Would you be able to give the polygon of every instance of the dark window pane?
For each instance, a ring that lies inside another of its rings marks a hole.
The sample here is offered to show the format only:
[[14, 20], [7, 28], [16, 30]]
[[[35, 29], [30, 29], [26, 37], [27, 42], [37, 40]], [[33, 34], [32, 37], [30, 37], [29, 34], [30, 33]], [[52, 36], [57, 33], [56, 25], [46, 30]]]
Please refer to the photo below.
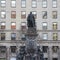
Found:
[[53, 46], [52, 49], [53, 53], [57, 53], [58, 49], [58, 46]]
[[43, 46], [43, 52], [46, 53], [47, 53], [48, 46]]
[[16, 33], [12, 33], [11, 36], [11, 40], [16, 40]]
[[1, 40], [5, 40], [5, 33], [1, 33]]
[[16, 11], [12, 11], [11, 14], [11, 18], [16, 18]]
[[4, 46], [0, 46], [0, 53], [5, 53], [6, 51], [6, 47]]
[[58, 58], [53, 58], [53, 60], [58, 60]]
[[11, 53], [16, 53], [16, 46], [11, 46]]

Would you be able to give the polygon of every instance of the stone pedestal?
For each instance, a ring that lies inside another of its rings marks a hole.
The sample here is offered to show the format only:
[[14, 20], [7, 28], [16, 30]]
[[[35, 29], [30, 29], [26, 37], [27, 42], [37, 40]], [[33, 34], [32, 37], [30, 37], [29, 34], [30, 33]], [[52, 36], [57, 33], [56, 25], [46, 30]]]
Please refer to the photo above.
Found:
[[43, 57], [43, 53], [39, 48], [38, 50], [37, 43], [37, 39], [38, 41], [37, 37], [38, 35], [35, 28], [30, 28], [32, 27], [28, 28], [26, 34], [26, 38], [25, 49], [21, 49], [21, 47], [19, 53], [17, 57], [17, 60], [44, 60]]
[[43, 53], [40, 49], [40, 48], [37, 47], [37, 43], [38, 37], [37, 39], [38, 34], [37, 33], [36, 28], [33, 27], [32, 29], [31, 27], [27, 29], [26, 36], [25, 49], [21, 48], [23, 49], [20, 48], [19, 54], [17, 56], [17, 60], [44, 60], [43, 57]]

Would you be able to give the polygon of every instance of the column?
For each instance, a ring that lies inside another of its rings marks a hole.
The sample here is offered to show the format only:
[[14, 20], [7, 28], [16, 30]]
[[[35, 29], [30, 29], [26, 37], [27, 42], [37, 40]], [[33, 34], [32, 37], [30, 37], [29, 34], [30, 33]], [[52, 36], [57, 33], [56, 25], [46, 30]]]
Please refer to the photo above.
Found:
[[59, 45], [58, 54], [58, 60], [60, 60], [60, 47]]
[[52, 60], [52, 46], [49, 46], [48, 49], [48, 60]]
[[9, 54], [10, 50], [10, 46], [8, 47], [7, 48], [7, 60], [10, 60], [10, 52]]

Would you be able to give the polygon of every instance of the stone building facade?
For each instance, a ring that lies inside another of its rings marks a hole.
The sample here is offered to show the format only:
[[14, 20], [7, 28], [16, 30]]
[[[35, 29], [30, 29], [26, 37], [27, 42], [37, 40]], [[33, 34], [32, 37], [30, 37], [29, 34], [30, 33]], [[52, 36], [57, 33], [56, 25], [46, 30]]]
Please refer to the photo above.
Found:
[[16, 60], [16, 56], [19, 52], [19, 48], [20, 50], [21, 46], [25, 46], [25, 34], [27, 27], [27, 17], [30, 12], [31, 12], [33, 13], [36, 20], [36, 23], [37, 31], [39, 35], [37, 38], [37, 45], [38, 47], [41, 46], [43, 50], [44, 55], [44, 59], [47, 60], [59, 60], [60, 58], [60, 2], [59, 4], [60, 0], [18, 0], [20, 1], [16, 0], [0, 0], [0, 60]]

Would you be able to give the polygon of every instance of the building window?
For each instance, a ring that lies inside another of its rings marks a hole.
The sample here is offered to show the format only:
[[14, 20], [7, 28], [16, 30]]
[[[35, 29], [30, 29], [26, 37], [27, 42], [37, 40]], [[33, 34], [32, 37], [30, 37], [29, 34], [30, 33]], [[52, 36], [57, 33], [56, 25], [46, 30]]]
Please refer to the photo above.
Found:
[[11, 33], [11, 40], [16, 40], [16, 33]]
[[53, 11], [52, 13], [52, 17], [53, 19], [57, 19], [57, 11]]
[[58, 58], [54, 58], [51, 60], [58, 60]]
[[6, 12], [5, 11], [1, 11], [1, 17], [2, 19], [6, 18]]
[[6, 5], [6, 0], [1, 0], [0, 2], [0, 6], [3, 7], [7, 6]]
[[43, 40], [47, 40], [48, 38], [48, 34], [47, 33], [43, 33]]
[[16, 46], [12, 46], [10, 47], [11, 49], [11, 53], [16, 53]]
[[11, 0], [11, 7], [14, 7], [12, 8], [16, 7], [16, 0]]
[[16, 29], [16, 24], [17, 23], [13, 22], [11, 24], [11, 29]]
[[21, 26], [23, 29], [26, 28], [26, 22], [21, 22]]
[[57, 7], [57, 0], [52, 0], [52, 7], [55, 8]]
[[1, 40], [5, 40], [5, 33], [1, 33]]
[[6, 58], [0, 58], [0, 60], [6, 60]]
[[47, 7], [47, 0], [42, 0], [42, 7], [45, 8]]
[[24, 42], [26, 39], [26, 35], [23, 33], [22, 32], [21, 38]]
[[47, 19], [47, 11], [43, 11], [42, 14], [43, 14], [42, 17], [43, 19]]
[[57, 30], [57, 23], [55, 21], [53, 24], [53, 30]]
[[5, 22], [1, 22], [1, 29], [5, 29]]
[[53, 46], [52, 49], [53, 53], [57, 53], [58, 51], [58, 46]]
[[6, 46], [0, 46], [0, 53], [6, 53]]
[[37, 7], [37, 1], [36, 0], [32, 0], [32, 7], [35, 8]]
[[26, 22], [22, 22], [21, 25], [21, 30], [24, 31], [25, 31], [26, 27]]
[[42, 25], [43, 29], [43, 30], [47, 30], [47, 23], [45, 22], [43, 22], [43, 27]]
[[44, 60], [48, 60], [48, 58], [44, 58]]
[[53, 40], [58, 40], [58, 34], [57, 33], [53, 33]]
[[37, 12], [36, 11], [32, 11], [33, 16], [34, 14], [35, 20], [37, 17]]
[[21, 13], [21, 19], [25, 19], [26, 17], [26, 13], [27, 12], [23, 11]]
[[49, 46], [43, 46], [42, 48], [44, 53], [47, 53], [48, 47]]
[[26, 0], [21, 0], [21, 7], [24, 8], [26, 7]]
[[25, 38], [26, 28], [26, 22], [22, 22], [21, 25], [22, 34], [21, 37], [22, 35], [21, 39], [24, 40], [25, 40], [26, 36]]
[[11, 57], [10, 60], [16, 60], [16, 57]]
[[16, 18], [16, 11], [11, 11], [11, 18]]

